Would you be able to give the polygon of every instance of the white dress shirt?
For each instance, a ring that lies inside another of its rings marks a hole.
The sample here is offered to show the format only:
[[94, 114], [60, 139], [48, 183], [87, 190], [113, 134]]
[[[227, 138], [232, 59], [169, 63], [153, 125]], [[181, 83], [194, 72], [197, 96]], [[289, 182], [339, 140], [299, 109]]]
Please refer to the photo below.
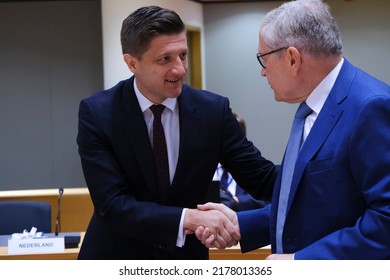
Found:
[[[172, 182], [174, 177], [178, 159], [180, 139], [179, 110], [176, 98], [168, 98], [162, 104], [167, 108], [162, 112], [161, 120], [164, 130], [166, 141], [169, 165], [170, 184]], [[153, 147], [153, 126], [154, 116], [149, 107], [155, 104], [145, 97], [139, 90], [136, 84], [136, 77], [134, 80], [134, 90], [145, 120], [151, 144]], [[184, 246], [185, 240], [185, 236], [183, 226], [186, 209], [184, 209], [182, 213], [178, 232], [178, 236], [176, 245], [180, 247]]]
[[343, 57], [336, 66], [318, 85], [312, 92], [306, 100], [306, 104], [311, 108], [313, 112], [306, 118], [304, 126], [303, 138], [303, 142], [305, 141], [310, 131], [326, 100], [331, 90], [332, 89], [341, 69], [342, 65], [344, 61]]

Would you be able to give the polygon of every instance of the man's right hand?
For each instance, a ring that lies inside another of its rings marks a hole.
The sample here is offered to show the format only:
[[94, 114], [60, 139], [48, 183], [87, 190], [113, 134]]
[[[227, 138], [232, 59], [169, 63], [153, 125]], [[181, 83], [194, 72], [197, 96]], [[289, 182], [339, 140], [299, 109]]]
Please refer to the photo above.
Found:
[[[187, 209], [184, 221], [184, 229], [188, 232], [198, 232], [197, 238], [201, 240], [207, 247], [215, 247], [219, 249], [223, 249], [237, 244], [241, 237], [240, 235], [235, 212], [231, 210], [222, 204], [209, 203], [204, 205], [199, 205], [197, 209]], [[228, 209], [234, 213], [234, 216], [229, 213], [223, 208], [219, 207], [222, 206]], [[207, 246], [213, 242], [213, 246]], [[226, 213], [221, 211], [221, 210], [226, 211]], [[200, 235], [203, 239], [199, 238]]]
[[214, 248], [223, 249], [237, 245], [241, 237], [240, 235], [240, 231], [238, 223], [238, 220], [236, 212], [232, 210], [223, 204], [213, 203], [207, 203], [202, 205], [198, 205], [198, 209], [204, 211], [214, 211], [216, 210], [224, 214], [234, 227], [234, 235], [229, 237], [224, 236], [220, 235], [214, 233], [212, 229], [206, 226], [202, 225], [198, 227], [195, 231], [196, 236], [206, 247], [210, 248]]

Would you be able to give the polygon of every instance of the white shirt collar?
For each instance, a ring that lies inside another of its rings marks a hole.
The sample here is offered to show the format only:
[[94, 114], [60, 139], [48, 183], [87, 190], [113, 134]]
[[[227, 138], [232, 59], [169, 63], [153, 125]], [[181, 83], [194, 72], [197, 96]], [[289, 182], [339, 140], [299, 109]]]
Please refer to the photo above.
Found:
[[309, 96], [306, 101], [306, 104], [318, 115], [322, 108], [330, 92], [333, 87], [338, 76], [344, 61], [343, 57], [338, 64], [336, 66], [318, 85], [312, 92]]
[[[139, 90], [136, 84], [136, 78], [134, 78], [134, 87], [135, 93], [137, 98], [142, 112], [144, 113], [150, 106], [154, 105], [154, 103], [152, 102], [143, 95]], [[175, 111], [177, 104], [177, 98], [168, 98], [162, 103], [161, 104], [165, 106], [173, 112]]]

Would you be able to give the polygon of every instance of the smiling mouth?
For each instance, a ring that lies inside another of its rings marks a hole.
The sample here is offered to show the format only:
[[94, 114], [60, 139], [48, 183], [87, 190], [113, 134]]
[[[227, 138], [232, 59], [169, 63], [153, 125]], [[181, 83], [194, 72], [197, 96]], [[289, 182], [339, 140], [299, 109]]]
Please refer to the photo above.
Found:
[[175, 80], [171, 80], [167, 79], [166, 81], [171, 83], [175, 83], [181, 80], [179, 79]]

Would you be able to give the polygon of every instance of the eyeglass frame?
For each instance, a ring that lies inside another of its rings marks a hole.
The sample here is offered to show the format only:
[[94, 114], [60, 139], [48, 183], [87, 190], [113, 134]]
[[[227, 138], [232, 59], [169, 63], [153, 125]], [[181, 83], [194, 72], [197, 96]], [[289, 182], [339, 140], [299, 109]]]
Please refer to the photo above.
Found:
[[266, 66], [261, 62], [261, 58], [267, 55], [271, 55], [270, 54], [278, 52], [285, 49], [288, 49], [288, 47], [283, 47], [276, 49], [269, 52], [263, 54], [259, 53], [257, 53], [257, 59], [264, 70], [265, 68], [266, 70]]

